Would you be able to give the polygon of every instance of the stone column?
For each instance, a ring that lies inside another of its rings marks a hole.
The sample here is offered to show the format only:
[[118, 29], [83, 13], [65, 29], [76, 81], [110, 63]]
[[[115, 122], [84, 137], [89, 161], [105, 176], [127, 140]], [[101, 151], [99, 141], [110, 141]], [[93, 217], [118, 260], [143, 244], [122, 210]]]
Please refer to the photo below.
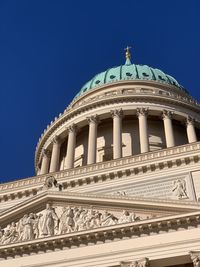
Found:
[[137, 114], [139, 121], [139, 129], [140, 145], [140, 149], [141, 153], [144, 153], [149, 151], [149, 146], [148, 129], [147, 121], [148, 109], [146, 108], [137, 108]]
[[88, 145], [88, 149], [87, 164], [91, 164], [96, 163], [96, 159], [97, 141], [97, 134], [98, 116], [96, 115], [88, 117], [87, 118], [89, 125]]
[[50, 167], [50, 171], [48, 172], [54, 172], [58, 171], [59, 167], [60, 151], [61, 141], [59, 137], [57, 136], [55, 136], [53, 140], [53, 146], [51, 160]]
[[66, 169], [69, 169], [74, 167], [75, 148], [76, 142], [76, 136], [77, 128], [75, 124], [73, 124], [67, 128], [68, 134], [68, 141], [67, 148], [66, 165]]
[[50, 151], [46, 149], [44, 149], [42, 155], [43, 153], [42, 158], [42, 163], [41, 167], [40, 174], [47, 174], [49, 170], [50, 158]]
[[172, 118], [173, 112], [165, 110], [163, 110], [162, 116], [164, 124], [164, 128], [165, 134], [166, 144], [167, 148], [170, 147], [176, 146], [175, 145], [174, 133], [173, 131]]
[[197, 138], [195, 130], [194, 122], [195, 122], [193, 118], [189, 117], [187, 117], [186, 122], [186, 126], [188, 141], [189, 143], [196, 142], [197, 142]]
[[113, 159], [121, 158], [122, 156], [122, 119], [123, 113], [122, 109], [118, 109], [114, 110], [111, 110], [111, 114], [113, 119]]

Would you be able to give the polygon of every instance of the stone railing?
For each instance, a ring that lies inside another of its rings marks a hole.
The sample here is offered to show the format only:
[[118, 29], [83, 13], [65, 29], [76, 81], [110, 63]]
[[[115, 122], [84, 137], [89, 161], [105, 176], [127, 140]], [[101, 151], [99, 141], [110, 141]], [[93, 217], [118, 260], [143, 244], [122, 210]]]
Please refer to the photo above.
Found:
[[[40, 175], [11, 182], [2, 184], [0, 185], [0, 189], [1, 193], [6, 193], [2, 191], [12, 190], [23, 187], [36, 187], [44, 184], [45, 180], [49, 175], [53, 175], [57, 180], [70, 179], [74, 179], [78, 176], [83, 175], [87, 175], [87, 177], [91, 175], [94, 176], [98, 174], [98, 172], [106, 172], [109, 168], [113, 172], [115, 168], [123, 167], [124, 168], [128, 167], [132, 167], [136, 165], [142, 164], [146, 166], [148, 162], [157, 159], [161, 161], [171, 156], [176, 157], [182, 154], [187, 154], [187, 157], [189, 157], [189, 154], [194, 154], [200, 150], [200, 142], [194, 142], [196, 143], [187, 144], [170, 148], [163, 149], [131, 156], [126, 157], [104, 162], [88, 165], [76, 168], [57, 172], [44, 175]], [[160, 162], [157, 161], [156, 164]]]
[[199, 108], [200, 106], [199, 102], [191, 97], [189, 96], [183, 96], [180, 94], [169, 91], [162, 90], [157, 88], [149, 88], [151, 89], [143, 88], [134, 88], [130, 89], [127, 89], [115, 90], [107, 92], [103, 92], [103, 93], [96, 96], [90, 97], [88, 97], [82, 100], [76, 102], [72, 107], [75, 108], [82, 106], [88, 103], [91, 103], [99, 100], [112, 98], [115, 96], [119, 97], [124, 95], [127, 96], [146, 95], [150, 96], [150, 95], [168, 98], [175, 100], [181, 101], [185, 103], [190, 105], [194, 105]]

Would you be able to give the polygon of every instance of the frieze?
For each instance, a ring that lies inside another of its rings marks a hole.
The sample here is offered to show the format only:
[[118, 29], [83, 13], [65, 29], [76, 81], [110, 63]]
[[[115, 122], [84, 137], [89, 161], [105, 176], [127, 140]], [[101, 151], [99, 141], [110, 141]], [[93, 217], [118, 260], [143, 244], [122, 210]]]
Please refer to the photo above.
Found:
[[[46, 204], [46, 209], [39, 213], [34, 213], [26, 214], [16, 222], [12, 222], [2, 229], [0, 227], [0, 245], [4, 245], [23, 241], [34, 240], [40, 238], [51, 236], [64, 234], [74, 232], [115, 225], [120, 224], [135, 222], [144, 219], [132, 212], [125, 210], [118, 216], [115, 214], [106, 210], [101, 211], [93, 208], [77, 207], [66, 206], [62, 207], [53, 207], [49, 204]], [[150, 217], [146, 216], [146, 220]]]
[[[120, 196], [131, 196], [136, 197], [138, 196], [151, 198], [153, 197], [169, 199], [189, 199], [189, 197], [186, 180], [189, 178], [188, 175], [181, 175], [183, 176], [169, 178], [167, 177], [161, 181], [154, 180], [153, 182], [147, 182], [144, 184], [140, 184], [140, 183], [128, 186], [128, 189], [125, 189], [125, 185], [124, 188], [120, 186], [121, 190], [120, 191], [116, 191], [112, 193], [107, 193], [113, 195]], [[101, 193], [106, 193], [106, 192], [101, 191], [103, 192]]]

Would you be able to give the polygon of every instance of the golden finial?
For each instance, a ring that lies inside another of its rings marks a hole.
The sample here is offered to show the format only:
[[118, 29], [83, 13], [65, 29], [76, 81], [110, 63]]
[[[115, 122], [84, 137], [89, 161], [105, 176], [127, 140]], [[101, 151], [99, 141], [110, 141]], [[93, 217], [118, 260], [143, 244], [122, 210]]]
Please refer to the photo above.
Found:
[[125, 56], [126, 56], [126, 60], [129, 59], [130, 61], [131, 57], [131, 52], [130, 51], [131, 47], [127, 46], [124, 50], [126, 51]]

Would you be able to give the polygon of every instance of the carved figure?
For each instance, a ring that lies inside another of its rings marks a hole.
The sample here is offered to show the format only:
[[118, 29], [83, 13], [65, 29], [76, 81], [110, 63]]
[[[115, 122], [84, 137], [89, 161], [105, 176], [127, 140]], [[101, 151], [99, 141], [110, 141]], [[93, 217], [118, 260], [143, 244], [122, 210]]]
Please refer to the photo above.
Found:
[[58, 183], [54, 176], [50, 176], [48, 177], [47, 177], [43, 186], [44, 191], [45, 190], [52, 189], [60, 191], [62, 190], [62, 185]]
[[100, 226], [101, 225], [101, 221], [100, 217], [101, 219], [101, 214], [97, 211], [93, 211], [93, 215], [91, 219], [90, 226], [90, 228], [96, 228]]
[[188, 198], [187, 192], [186, 189], [186, 181], [182, 179], [176, 179], [178, 180], [174, 181], [174, 185], [172, 190], [177, 198], [180, 199], [184, 198]]
[[38, 214], [34, 214], [33, 230], [34, 232], [34, 239], [35, 239], [39, 238], [40, 234], [39, 223], [40, 219], [42, 216], [42, 214], [36, 215]]
[[4, 231], [4, 233], [1, 240], [2, 244], [9, 244], [11, 239], [10, 236], [11, 238], [10, 231], [11, 230], [7, 229]]
[[85, 222], [86, 214], [87, 216], [87, 211], [82, 209], [80, 212], [80, 215], [77, 221], [77, 227], [79, 231], [82, 230], [86, 230]]
[[25, 218], [25, 214], [18, 222], [17, 225], [17, 229], [16, 229], [18, 233], [19, 237], [18, 235], [18, 241], [21, 241], [23, 236], [24, 227], [23, 224], [23, 219]]
[[63, 209], [63, 212], [60, 218], [59, 233], [62, 234], [72, 232], [74, 228], [74, 218], [73, 220], [74, 214], [73, 209], [70, 207], [66, 208], [65, 206]]
[[22, 239], [23, 241], [30, 240], [34, 239], [34, 231], [33, 227], [34, 221], [34, 214], [32, 213], [30, 213], [29, 217], [27, 214], [23, 216], [22, 224], [24, 228], [23, 229]]
[[12, 243], [17, 241], [19, 236], [17, 230], [16, 223], [14, 222], [12, 222], [10, 228], [10, 243]]
[[118, 220], [115, 216], [110, 213], [109, 213], [106, 211], [105, 210], [101, 216], [101, 226], [108, 226], [116, 224]]
[[58, 229], [58, 221], [59, 223], [58, 217], [53, 208], [48, 204], [46, 205], [46, 209], [42, 217], [41, 218], [41, 229], [42, 235], [46, 236], [50, 236], [54, 235], [55, 229]]
[[132, 218], [132, 217], [129, 213], [128, 211], [124, 210], [123, 211], [122, 216], [119, 218], [118, 223], [127, 223], [133, 221]]
[[82, 212], [82, 208], [81, 207], [79, 208], [74, 208], [74, 231], [78, 231], [79, 229], [79, 225], [78, 224], [81, 212]]

